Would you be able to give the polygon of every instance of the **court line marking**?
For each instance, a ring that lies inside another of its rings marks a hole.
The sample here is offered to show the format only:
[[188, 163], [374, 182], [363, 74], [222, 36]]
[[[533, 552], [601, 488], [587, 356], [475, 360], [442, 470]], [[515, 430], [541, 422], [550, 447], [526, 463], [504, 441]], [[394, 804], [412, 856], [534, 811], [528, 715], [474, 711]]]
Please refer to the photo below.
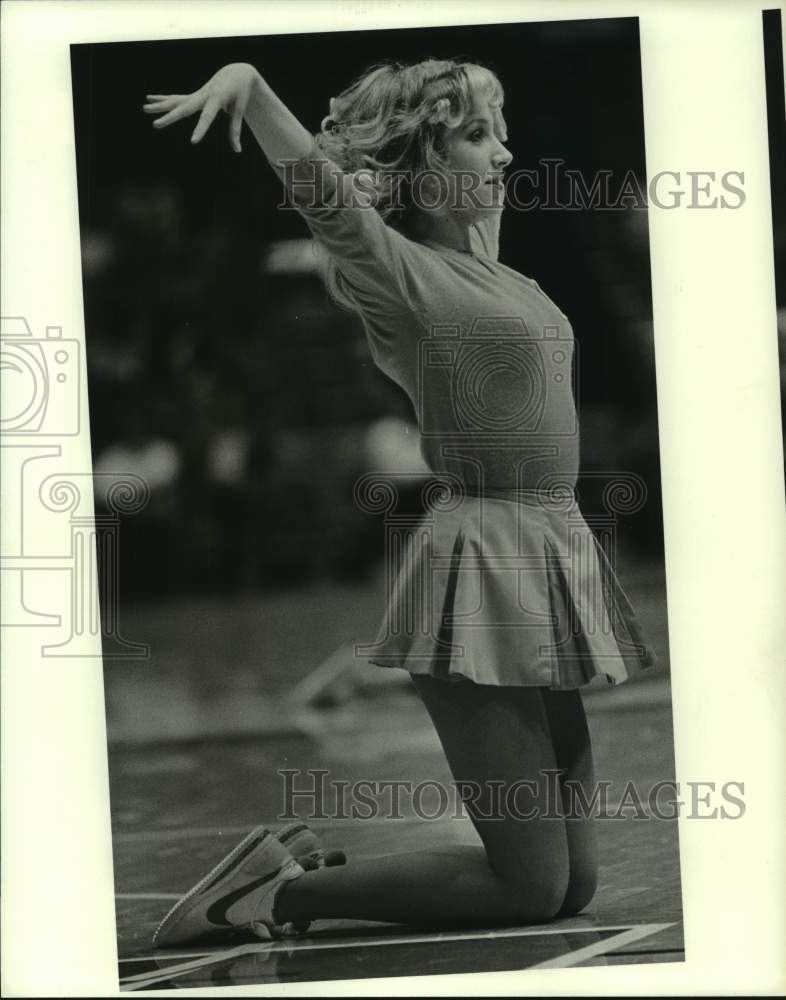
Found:
[[154, 955], [148, 955], [132, 956], [117, 959], [119, 964], [131, 964], [140, 962], [161, 961], [168, 959], [177, 960], [204, 958], [212, 954], [220, 954], [217, 952], [210, 952], [203, 950], [199, 952], [187, 952], [183, 953], [173, 952], [158, 952]]
[[[342, 831], [342, 824], [352, 823], [357, 830], [383, 826], [437, 824], [451, 821], [471, 825], [471, 820], [466, 816], [451, 814], [430, 819], [425, 817], [411, 816], [373, 818], [345, 817], [279, 819], [275, 818], [271, 826], [295, 822], [303, 822], [315, 829], [333, 829], [337, 832]], [[114, 843], [132, 843], [228, 836], [244, 836], [257, 825], [252, 822], [241, 826], [183, 828], [166, 830], [113, 832], [112, 839]], [[606, 812], [614, 814], [619, 810], [622, 804], [621, 800], [606, 804]], [[651, 810], [643, 804], [641, 819], [661, 819], [652, 814]], [[664, 818], [662, 822], [673, 822], [673, 818]]]
[[[300, 942], [294, 939], [270, 944], [251, 944], [209, 954], [197, 959], [153, 972], [141, 973], [119, 979], [120, 986], [133, 989], [194, 971], [200, 968], [254, 953], [272, 954], [285, 951], [291, 953], [303, 951], [335, 950], [365, 947], [381, 947], [402, 944], [433, 943], [474, 940], [495, 940], [507, 938], [575, 933], [598, 933], [610, 931], [620, 931], [607, 941], [620, 946], [674, 925], [670, 923], [633, 926], [629, 924], [573, 928], [559, 927], [533, 927], [474, 932], [441, 932], [434, 934], [416, 934], [331, 941]], [[129, 958], [124, 961], [163, 960], [168, 956], [163, 952], [155, 956]], [[572, 954], [587, 955], [590, 948], [602, 946], [605, 942], [597, 942]], [[528, 968], [551, 967], [545, 963]]]
[[139, 892], [141, 893], [115, 893], [115, 900], [154, 900], [161, 901], [176, 900], [180, 899], [183, 894], [169, 893]]
[[[255, 827], [254, 822], [241, 826], [230, 826], [219, 828], [195, 828], [147, 831], [114, 832], [112, 838], [115, 843], [128, 843], [177, 839], [194, 839], [204, 837], [243, 836]], [[281, 820], [276, 819], [272, 826], [280, 823], [301, 822], [306, 823], [313, 828], [323, 828], [334, 827], [339, 829], [342, 823], [350, 822], [358, 825], [357, 829], [364, 829], [369, 827], [396, 824], [400, 825], [443, 822], [454, 820], [453, 816], [440, 817], [434, 820], [422, 819], [416, 816], [397, 818], [392, 817], [375, 819], [346, 818], [310, 819]], [[470, 823], [469, 819], [455, 816], [455, 821]]]
[[[185, 890], [180, 893], [148, 892], [123, 892], [115, 893], [115, 900], [134, 901], [177, 901], [185, 894]], [[626, 898], [632, 895], [637, 895], [649, 891], [649, 887], [636, 887], [617, 891], [617, 898]], [[383, 855], [375, 855], [357, 854], [353, 856], [356, 860], [369, 861], [385, 856]]]
[[[129, 892], [115, 893], [115, 899], [130, 901], [143, 900], [155, 900], [164, 901], [179, 900], [188, 890], [184, 890], [179, 893], [137, 892]], [[385, 854], [362, 854], [353, 852], [353, 859], [363, 861], [371, 861], [388, 856]]]
[[215, 954], [191, 961], [173, 965], [165, 970], [161, 969], [155, 972], [143, 973], [119, 979], [120, 990], [131, 991], [197, 970], [204, 967], [216, 964], [224, 960], [230, 960], [244, 955], [267, 950], [263, 947], [253, 945], [229, 949], [219, 957]]
[[[506, 928], [482, 932], [474, 932], [476, 936], [492, 938], [508, 936], [541, 936], [561, 934], [619, 931], [627, 930], [636, 925], [630, 924], [565, 926], [567, 920], [558, 927], [547, 925], [519, 928]], [[161, 950], [152, 955], [131, 956], [118, 959], [119, 963], [182, 958], [193, 958], [225, 955], [225, 951], [207, 951], [180, 953]], [[252, 950], [260, 949], [281, 951], [295, 947], [299, 950], [306, 950], [323, 945], [322, 941], [316, 941], [312, 944], [302, 939], [286, 939], [294, 942], [290, 946], [283, 942], [279, 945], [259, 944], [251, 942], [244, 946]], [[358, 936], [354, 938], [347, 934], [337, 943], [330, 942], [330, 947], [355, 946], [359, 943], [370, 940], [369, 936]], [[421, 936], [423, 942], [445, 940], [466, 933], [445, 931]], [[413, 934], [406, 937], [409, 942], [418, 936]]]
[[[120, 899], [128, 901], [143, 900], [158, 900], [162, 901], [179, 900], [188, 890], [184, 890], [179, 893], [137, 892], [131, 892], [115, 893], [115, 900]], [[353, 860], [360, 861], [371, 861], [386, 857], [389, 854], [363, 854], [353, 852]]]
[[528, 969], [552, 969], [573, 967], [585, 961], [617, 950], [621, 947], [650, 936], [675, 925], [672, 923], [664, 924], [646, 924], [630, 928], [602, 941], [592, 943], [584, 947], [549, 960], [544, 961], [528, 967]]

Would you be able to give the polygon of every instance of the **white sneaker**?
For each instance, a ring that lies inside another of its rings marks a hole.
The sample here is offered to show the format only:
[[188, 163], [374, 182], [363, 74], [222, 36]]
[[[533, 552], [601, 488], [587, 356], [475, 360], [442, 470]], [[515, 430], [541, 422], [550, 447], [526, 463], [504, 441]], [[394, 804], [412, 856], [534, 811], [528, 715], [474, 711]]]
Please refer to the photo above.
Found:
[[283, 884], [302, 875], [304, 870], [278, 838], [261, 825], [245, 838], [196, 885], [178, 901], [160, 923], [153, 937], [153, 944], [158, 947], [177, 946], [211, 933], [232, 928], [246, 928], [261, 938], [268, 939], [281, 936], [282, 930], [274, 921], [273, 910], [277, 893]]

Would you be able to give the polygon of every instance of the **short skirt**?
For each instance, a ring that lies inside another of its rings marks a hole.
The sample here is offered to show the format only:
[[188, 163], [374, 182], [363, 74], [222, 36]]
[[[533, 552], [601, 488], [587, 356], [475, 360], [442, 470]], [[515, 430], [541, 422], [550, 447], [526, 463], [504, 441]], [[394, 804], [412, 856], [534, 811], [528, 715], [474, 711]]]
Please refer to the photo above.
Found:
[[[357, 650], [373, 664], [456, 680], [466, 679], [480, 684], [510, 686], [544, 686], [554, 690], [577, 689], [600, 677], [608, 684], [618, 684], [654, 665], [655, 655], [645, 640], [635, 612], [620, 585], [609, 558], [580, 511], [573, 492], [485, 491], [482, 496], [439, 490], [415, 525], [389, 524], [386, 542], [386, 559], [389, 593], [387, 608], [375, 642]], [[598, 532], [614, 542], [607, 523]]]

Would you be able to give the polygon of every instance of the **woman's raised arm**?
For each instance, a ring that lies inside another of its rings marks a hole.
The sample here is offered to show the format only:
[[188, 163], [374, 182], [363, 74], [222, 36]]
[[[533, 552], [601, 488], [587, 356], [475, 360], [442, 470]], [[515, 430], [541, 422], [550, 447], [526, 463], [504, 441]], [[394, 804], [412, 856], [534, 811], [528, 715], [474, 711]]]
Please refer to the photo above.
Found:
[[252, 65], [239, 63], [224, 66], [200, 89], [189, 95], [148, 95], [143, 111], [158, 116], [152, 125], [160, 129], [197, 114], [199, 118], [190, 140], [199, 143], [222, 109], [230, 115], [229, 140], [233, 149], [240, 153], [240, 133], [244, 118], [267, 159], [288, 189], [293, 206], [301, 213], [314, 236], [333, 258], [340, 259], [343, 276], [352, 281], [356, 289], [364, 289], [367, 299], [400, 310], [406, 287], [418, 278], [403, 278], [414, 269], [405, 257], [413, 251], [410, 241], [387, 225], [375, 210], [369, 190], [362, 185], [359, 174], [346, 173], [315, 147], [315, 139], [280, 100]]
[[199, 113], [199, 119], [191, 137], [192, 144], [201, 141], [220, 111], [224, 110], [230, 116], [229, 141], [235, 152], [241, 152], [240, 137], [242, 123], [245, 119], [266, 156], [273, 164], [300, 159], [308, 155], [313, 146], [313, 138], [277, 96], [254, 67], [249, 64], [237, 63], [224, 66], [196, 92], [186, 95], [148, 95], [143, 110], [150, 115], [162, 115], [153, 122], [154, 127], [162, 128]]

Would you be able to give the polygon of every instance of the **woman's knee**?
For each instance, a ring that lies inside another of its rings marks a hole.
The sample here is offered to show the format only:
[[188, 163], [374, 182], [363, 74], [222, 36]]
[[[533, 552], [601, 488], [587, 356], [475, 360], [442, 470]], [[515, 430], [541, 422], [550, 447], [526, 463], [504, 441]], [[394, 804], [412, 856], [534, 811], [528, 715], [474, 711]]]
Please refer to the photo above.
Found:
[[578, 872], [571, 871], [566, 892], [559, 911], [559, 916], [572, 916], [578, 914], [588, 906], [595, 894], [597, 887], [597, 870], [593, 867], [584, 867]]
[[530, 921], [547, 921], [557, 917], [566, 917], [578, 914], [591, 903], [597, 888], [597, 869], [593, 866], [582, 866], [578, 870], [552, 856], [546, 859], [530, 856], [528, 863], [523, 859], [519, 863], [496, 866], [497, 874], [504, 879], [523, 917]]
[[566, 898], [568, 878], [560, 873], [551, 872], [547, 873], [530, 871], [528, 878], [507, 879], [507, 883], [513, 904], [519, 917], [523, 923], [538, 923], [550, 921], [560, 914]]
[[596, 838], [591, 824], [583, 823], [578, 826], [567, 823], [570, 864], [570, 876], [564, 902], [561, 911], [561, 915], [574, 915], [589, 905], [596, 891], [598, 879], [598, 864]]
[[540, 922], [550, 920], [558, 914], [568, 895], [570, 887], [570, 868], [567, 852], [561, 842], [551, 844], [547, 842], [539, 849], [529, 843], [524, 850], [489, 853], [490, 866], [504, 882], [510, 894], [512, 905], [524, 922]]

